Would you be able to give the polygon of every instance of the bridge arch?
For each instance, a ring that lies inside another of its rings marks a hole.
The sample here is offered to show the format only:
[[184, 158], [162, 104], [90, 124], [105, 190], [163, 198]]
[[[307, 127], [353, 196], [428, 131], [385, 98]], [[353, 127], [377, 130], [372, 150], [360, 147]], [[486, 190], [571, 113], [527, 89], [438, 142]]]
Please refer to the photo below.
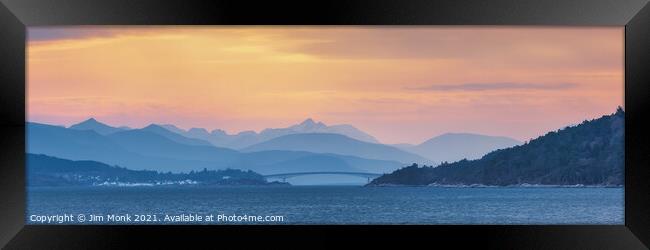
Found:
[[378, 177], [382, 175], [377, 173], [355, 172], [346, 172], [326, 171], [322, 171], [318, 172], [298, 172], [288, 173], [274, 174], [264, 175], [266, 179], [273, 178], [281, 179], [285, 183], [287, 179], [299, 176], [316, 175], [345, 175], [352, 176], [365, 177], [368, 183], [373, 179]]

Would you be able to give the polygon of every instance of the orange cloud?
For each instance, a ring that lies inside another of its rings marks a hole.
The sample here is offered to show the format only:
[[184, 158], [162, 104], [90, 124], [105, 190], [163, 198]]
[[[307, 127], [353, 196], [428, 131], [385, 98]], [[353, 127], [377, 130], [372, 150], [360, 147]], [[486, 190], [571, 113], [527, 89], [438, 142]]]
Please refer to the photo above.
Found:
[[220, 128], [232, 132], [286, 126], [310, 116], [328, 123], [349, 123], [369, 132], [384, 142], [420, 142], [443, 132], [471, 132], [510, 136], [524, 140], [584, 119], [612, 112], [623, 103], [623, 27], [584, 28], [522, 27], [464, 27], [442, 26], [414, 27], [230, 27], [93, 26], [57, 28], [29, 28], [27, 103], [28, 120], [69, 125], [92, 116], [117, 125], [144, 126], [151, 122], [176, 124], [182, 127]]

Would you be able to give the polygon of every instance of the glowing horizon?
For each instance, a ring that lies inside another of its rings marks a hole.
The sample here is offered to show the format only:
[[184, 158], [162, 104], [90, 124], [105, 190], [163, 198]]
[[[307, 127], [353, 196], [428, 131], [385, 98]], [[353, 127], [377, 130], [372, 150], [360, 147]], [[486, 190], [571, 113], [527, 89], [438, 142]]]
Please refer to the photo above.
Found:
[[92, 117], [113, 126], [143, 127], [150, 124], [173, 124], [184, 129], [195, 127], [224, 130], [231, 134], [247, 130], [260, 131], [265, 128], [286, 127], [310, 118], [328, 125], [350, 124], [372, 135], [383, 143], [420, 143], [432, 137], [449, 132], [461, 132], [510, 137], [524, 141], [571, 124], [613, 113], [617, 106], [623, 106], [623, 27], [566, 28], [538, 27], [456, 27], [448, 26], [412, 27], [232, 27], [86, 26], [78, 27], [28, 28], [27, 120], [68, 126]]

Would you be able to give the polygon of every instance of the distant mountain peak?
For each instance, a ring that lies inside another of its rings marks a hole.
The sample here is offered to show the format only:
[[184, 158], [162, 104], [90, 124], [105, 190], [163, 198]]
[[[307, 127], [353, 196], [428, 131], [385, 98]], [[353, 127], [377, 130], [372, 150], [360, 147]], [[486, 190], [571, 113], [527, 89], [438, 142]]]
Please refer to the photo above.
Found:
[[126, 129], [113, 127], [100, 122], [94, 118], [90, 118], [82, 122], [72, 125], [69, 127], [70, 129], [83, 130], [92, 130], [100, 134], [104, 135], [116, 132], [125, 130]]
[[142, 129], [158, 129], [163, 128], [162, 126], [155, 124], [151, 124], [147, 126]]
[[[328, 126], [321, 122], [317, 122], [310, 118], [305, 119], [302, 123], [288, 127], [288, 128], [297, 132], [314, 132], [315, 130], [326, 129]], [[269, 129], [272, 130], [274, 129]]]
[[89, 125], [107, 125], [99, 121], [92, 117], [76, 124], [71, 125], [72, 128], [72, 126]]
[[302, 125], [314, 125], [315, 123], [313, 119], [312, 118], [308, 118], [304, 120], [301, 124]]
[[170, 124], [161, 126], [168, 130], [187, 137], [208, 141], [215, 145], [230, 148], [239, 149], [278, 137], [290, 134], [317, 133], [331, 133], [344, 135], [362, 141], [373, 143], [379, 143], [374, 137], [348, 124], [335, 125], [329, 126], [322, 122], [314, 120], [310, 117], [301, 122], [287, 127], [279, 128], [266, 128], [259, 132], [260, 133], [250, 130], [242, 131], [235, 134], [229, 134], [225, 131], [220, 129], [216, 129], [209, 131], [203, 128], [192, 128], [188, 130], [184, 130]]
[[127, 133], [136, 134], [144, 132], [146, 134], [154, 134], [168, 139], [174, 142], [187, 145], [198, 145], [202, 146], [211, 145], [208, 141], [192, 138], [186, 137], [169, 129], [170, 128], [163, 125], [155, 124], [151, 124], [143, 128], [117, 133], [115, 134], [122, 134]]
[[163, 132], [171, 132], [176, 134], [178, 133], [174, 131], [168, 127], [164, 126], [165, 125], [153, 124], [153, 123], [141, 129], [141, 130], [145, 131], [156, 132], [156, 133]]

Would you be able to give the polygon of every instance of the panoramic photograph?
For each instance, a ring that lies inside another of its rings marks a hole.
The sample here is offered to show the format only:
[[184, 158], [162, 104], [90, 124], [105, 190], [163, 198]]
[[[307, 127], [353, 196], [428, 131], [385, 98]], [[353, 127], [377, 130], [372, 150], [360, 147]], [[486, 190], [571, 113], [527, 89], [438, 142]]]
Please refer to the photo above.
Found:
[[27, 224], [261, 224], [299, 225], [304, 224], [438, 224], [485, 225], [597, 224], [620, 225], [624, 223], [624, 27], [445, 26], [145, 26], [28, 27], [26, 101]]

